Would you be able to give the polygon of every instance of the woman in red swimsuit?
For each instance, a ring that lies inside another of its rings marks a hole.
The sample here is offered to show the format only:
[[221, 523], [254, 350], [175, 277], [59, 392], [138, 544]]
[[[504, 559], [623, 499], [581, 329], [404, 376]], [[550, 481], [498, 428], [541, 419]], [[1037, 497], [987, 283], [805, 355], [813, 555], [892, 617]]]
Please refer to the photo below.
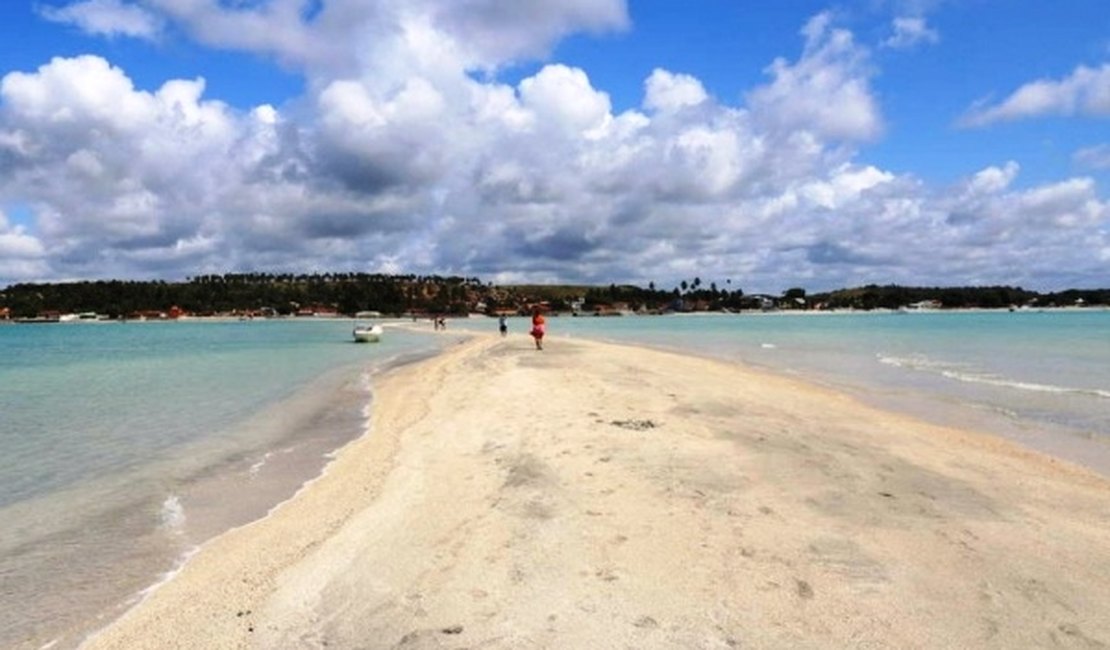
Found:
[[534, 338], [537, 351], [538, 350], [543, 350], [542, 342], [545, 332], [545, 320], [539, 309], [533, 311], [532, 322], [532, 328], [530, 334]]

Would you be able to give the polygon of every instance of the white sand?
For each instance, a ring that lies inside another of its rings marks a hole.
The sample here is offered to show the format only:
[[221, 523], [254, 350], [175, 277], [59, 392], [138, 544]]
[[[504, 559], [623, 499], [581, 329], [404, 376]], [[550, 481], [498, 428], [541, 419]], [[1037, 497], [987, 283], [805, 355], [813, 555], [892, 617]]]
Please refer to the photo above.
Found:
[[1005, 648], [1110, 646], [1110, 481], [984, 435], [940, 428], [866, 407], [845, 396], [731, 365], [648, 350], [553, 338], [540, 353], [525, 336], [477, 339], [435, 359], [396, 371], [377, 387], [372, 434], [349, 445], [323, 476], [267, 518], [213, 540], [172, 580], [88, 645], [92, 648]]

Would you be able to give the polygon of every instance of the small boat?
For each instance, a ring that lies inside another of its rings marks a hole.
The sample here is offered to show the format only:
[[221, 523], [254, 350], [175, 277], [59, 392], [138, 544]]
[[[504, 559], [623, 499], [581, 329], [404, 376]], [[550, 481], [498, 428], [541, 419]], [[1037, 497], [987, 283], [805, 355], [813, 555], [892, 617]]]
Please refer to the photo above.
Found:
[[353, 330], [352, 334], [355, 342], [379, 342], [383, 331], [382, 325], [364, 325], [356, 324]]

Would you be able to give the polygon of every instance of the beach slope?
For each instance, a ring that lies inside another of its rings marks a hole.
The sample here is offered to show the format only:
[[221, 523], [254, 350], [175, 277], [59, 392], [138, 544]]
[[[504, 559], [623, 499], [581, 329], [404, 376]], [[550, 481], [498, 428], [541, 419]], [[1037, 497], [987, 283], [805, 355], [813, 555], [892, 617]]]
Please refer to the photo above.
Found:
[[473, 339], [429, 360], [395, 370], [377, 385], [370, 433], [343, 449], [323, 475], [267, 517], [208, 543], [178, 574], [87, 645], [91, 648], [883, 648], [1110, 647], [1110, 484], [1104, 478], [984, 435], [938, 427], [873, 409], [832, 391], [729, 364], [639, 348], [554, 338], [542, 353], [524, 336]]

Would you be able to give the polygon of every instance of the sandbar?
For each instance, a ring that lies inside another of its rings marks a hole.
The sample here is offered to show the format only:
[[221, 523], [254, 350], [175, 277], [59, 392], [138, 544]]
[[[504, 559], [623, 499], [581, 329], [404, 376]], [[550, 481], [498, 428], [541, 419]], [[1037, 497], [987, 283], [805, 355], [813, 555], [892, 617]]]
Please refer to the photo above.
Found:
[[210, 540], [178, 573], [113, 624], [85, 642], [88, 648], [981, 648], [1110, 647], [1110, 480], [986, 434], [941, 427], [873, 408], [825, 388], [730, 363], [629, 346], [553, 337], [540, 352], [525, 335], [474, 337], [431, 359], [393, 370], [375, 385], [370, 433], [344, 447], [324, 473], [267, 517]]

